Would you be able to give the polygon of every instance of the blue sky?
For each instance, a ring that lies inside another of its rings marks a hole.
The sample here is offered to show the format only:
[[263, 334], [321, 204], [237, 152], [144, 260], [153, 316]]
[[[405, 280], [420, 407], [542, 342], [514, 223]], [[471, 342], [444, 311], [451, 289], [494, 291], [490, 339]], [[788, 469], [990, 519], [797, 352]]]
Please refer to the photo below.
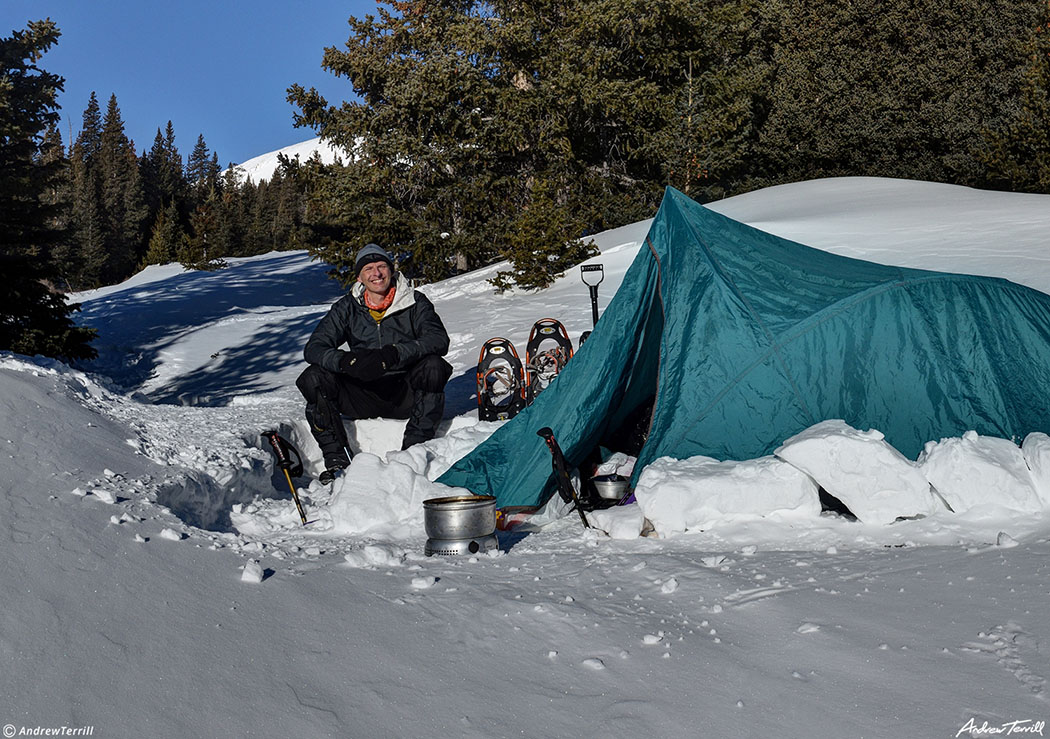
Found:
[[0, 37], [25, 27], [28, 21], [50, 17], [59, 27], [63, 36], [41, 62], [42, 68], [65, 77], [65, 92], [60, 96], [63, 141], [78, 133], [90, 93], [95, 90], [104, 112], [111, 93], [116, 95], [127, 133], [140, 153], [152, 145], [157, 129], [172, 121], [179, 150], [185, 159], [201, 133], [222, 164], [236, 163], [316, 136], [313, 129], [292, 127], [293, 108], [285, 99], [287, 87], [293, 83], [316, 88], [332, 103], [353, 97], [349, 82], [320, 69], [325, 46], [343, 48], [349, 36], [348, 17], [376, 14], [376, 0], [310, 0], [292, 3], [267, 0], [0, 0]]

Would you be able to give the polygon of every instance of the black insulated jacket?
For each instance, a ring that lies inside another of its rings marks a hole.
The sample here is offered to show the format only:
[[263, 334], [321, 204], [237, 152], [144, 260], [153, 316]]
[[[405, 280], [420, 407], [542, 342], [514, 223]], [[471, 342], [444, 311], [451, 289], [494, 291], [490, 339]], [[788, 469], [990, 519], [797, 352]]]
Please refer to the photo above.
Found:
[[333, 372], [338, 372], [340, 359], [346, 352], [338, 348], [345, 343], [351, 351], [377, 349], [393, 344], [398, 350], [399, 360], [393, 372], [405, 371], [425, 355], [432, 354], [443, 356], [448, 352], [450, 339], [430, 300], [423, 294], [411, 288], [406, 278], [398, 273], [396, 279], [397, 290], [394, 301], [385, 313], [381, 322], [377, 323], [363, 301], [364, 286], [358, 283], [354, 284], [349, 294], [338, 300], [321, 320], [306, 343], [304, 355], [306, 361]]

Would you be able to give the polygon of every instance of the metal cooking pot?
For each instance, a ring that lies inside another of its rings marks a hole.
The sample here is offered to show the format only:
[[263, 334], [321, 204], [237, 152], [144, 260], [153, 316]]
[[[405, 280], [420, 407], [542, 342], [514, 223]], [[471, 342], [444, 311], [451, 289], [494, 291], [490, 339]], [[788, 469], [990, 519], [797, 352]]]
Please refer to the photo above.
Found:
[[496, 529], [496, 499], [492, 496], [453, 496], [426, 500], [423, 504], [425, 529], [431, 539], [451, 540], [480, 538], [493, 534]]
[[629, 479], [619, 474], [607, 474], [593, 477], [592, 482], [600, 497], [609, 500], [619, 500], [623, 498], [627, 490]]

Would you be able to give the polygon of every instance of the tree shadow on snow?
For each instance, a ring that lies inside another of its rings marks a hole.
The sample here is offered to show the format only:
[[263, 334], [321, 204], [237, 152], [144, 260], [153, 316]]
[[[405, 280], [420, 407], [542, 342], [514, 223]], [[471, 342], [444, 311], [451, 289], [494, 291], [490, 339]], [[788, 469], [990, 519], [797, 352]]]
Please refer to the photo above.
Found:
[[148, 400], [155, 403], [167, 403], [198, 406], [225, 406], [235, 397], [272, 389], [272, 374], [291, 367], [305, 364], [302, 358], [302, 349], [318, 320], [316, 315], [311, 314], [288, 319], [284, 321], [270, 324], [252, 334], [250, 341], [238, 346], [228, 347], [214, 354], [207, 365], [177, 379], [162, 389], [146, 394]]
[[[187, 271], [170, 277], [84, 301], [77, 319], [78, 324], [98, 329], [98, 339], [93, 343], [100, 354], [97, 359], [80, 365], [82, 369], [103, 374], [129, 390], [140, 385], [155, 371], [160, 354], [188, 333], [219, 321], [258, 312], [269, 305], [278, 310], [292, 307], [328, 304], [345, 294], [345, 290], [327, 275], [330, 266], [321, 263], [303, 264], [310, 258], [301, 252], [282, 252], [234, 264], [215, 272]], [[312, 315], [302, 320], [315, 323], [319, 316]]]

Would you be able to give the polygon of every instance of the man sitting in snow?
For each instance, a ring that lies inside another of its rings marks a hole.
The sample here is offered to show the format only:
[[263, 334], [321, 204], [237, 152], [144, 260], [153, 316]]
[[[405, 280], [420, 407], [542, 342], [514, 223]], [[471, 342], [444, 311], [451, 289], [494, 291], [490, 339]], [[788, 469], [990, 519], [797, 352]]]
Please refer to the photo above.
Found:
[[[390, 254], [371, 242], [359, 251], [355, 263], [356, 281], [349, 294], [337, 301], [319, 323], [305, 346], [304, 355], [309, 366], [295, 382], [306, 400], [306, 417], [323, 454], [325, 470], [318, 479], [328, 485], [349, 463], [351, 454], [341, 416], [357, 419], [381, 417], [408, 418], [402, 449], [433, 438], [444, 411], [444, 387], [452, 372], [452, 366], [442, 358], [449, 348], [449, 337], [429, 298], [411, 288], [406, 278], [395, 270]], [[349, 350], [338, 348], [345, 343]]]

